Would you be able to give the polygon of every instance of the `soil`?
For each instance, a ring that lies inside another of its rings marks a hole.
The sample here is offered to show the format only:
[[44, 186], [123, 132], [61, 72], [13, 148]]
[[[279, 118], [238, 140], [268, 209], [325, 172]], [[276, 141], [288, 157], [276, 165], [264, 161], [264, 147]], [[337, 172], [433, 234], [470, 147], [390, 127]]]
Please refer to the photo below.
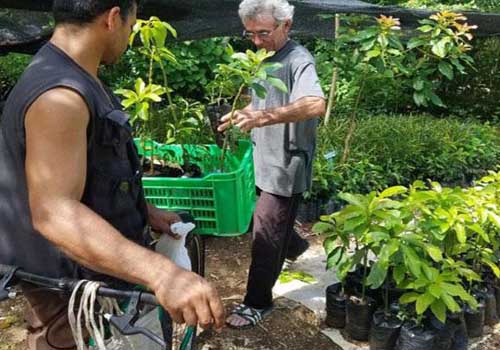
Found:
[[[226, 328], [219, 334], [212, 331], [203, 331], [199, 337], [199, 350], [274, 350], [278, 349], [299, 350], [309, 349], [320, 350], [339, 350], [342, 349], [320, 332], [325, 327], [324, 322], [317, 319], [313, 313], [301, 305], [284, 298], [280, 298], [275, 301], [275, 309], [259, 326], [246, 330], [235, 330]], [[245, 290], [247, 273], [250, 260], [250, 234], [238, 237], [226, 238], [206, 237], [207, 257], [206, 278], [215, 284], [226, 307], [228, 313], [236, 303], [241, 301]], [[26, 326], [23, 320], [23, 310], [25, 302], [21, 295], [14, 299], [0, 304], [0, 350], [26, 350]], [[500, 349], [500, 328], [498, 324], [496, 331], [488, 326], [484, 332], [489, 335], [470, 348], [480, 350], [489, 350]], [[312, 245], [321, 245], [321, 237], [309, 236], [309, 240]]]
[[151, 162], [147, 157], [143, 166], [143, 171], [147, 176], [152, 177], [165, 177], [178, 178], [182, 177], [193, 178], [201, 178], [202, 176], [201, 168], [195, 164], [190, 164], [186, 166], [181, 166], [177, 164], [163, 164], [163, 161], [161, 164], [157, 164], [155, 160], [153, 173], [151, 173]]

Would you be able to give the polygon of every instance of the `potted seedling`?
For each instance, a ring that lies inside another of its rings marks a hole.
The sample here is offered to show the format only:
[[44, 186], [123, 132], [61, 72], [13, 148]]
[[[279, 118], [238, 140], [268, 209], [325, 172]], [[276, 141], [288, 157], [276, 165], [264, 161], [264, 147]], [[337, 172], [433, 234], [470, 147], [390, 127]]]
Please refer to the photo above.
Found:
[[[130, 39], [130, 45], [132, 46], [137, 35], [139, 35], [142, 46], [138, 51], [147, 58], [149, 63], [148, 72], [147, 83], [141, 78], [137, 78], [135, 85], [133, 90], [121, 88], [114, 92], [125, 97], [121, 102], [125, 109], [131, 112], [131, 121], [139, 135], [141, 146], [144, 152], [143, 163], [149, 150], [149, 168], [146, 173], [150, 175], [154, 175], [155, 153], [154, 142], [148, 142], [150, 149], [146, 146], [147, 140], [152, 140], [151, 113], [151, 105], [162, 101], [162, 95], [166, 95], [171, 106], [172, 103], [170, 92], [164, 68], [164, 60], [174, 63], [176, 62], [175, 57], [165, 46], [165, 42], [169, 33], [175, 37], [177, 32], [167, 23], [161, 21], [156, 17], [152, 17], [148, 20], [138, 20], [133, 29]], [[164, 86], [153, 83], [153, 67], [155, 62], [158, 63], [162, 70], [164, 78]]]
[[[357, 295], [351, 295], [347, 303], [347, 331], [352, 338], [358, 340], [368, 340], [369, 331], [375, 305], [373, 300], [367, 296], [367, 286], [371, 284], [376, 288], [380, 287], [385, 280], [389, 266], [388, 260], [394, 252], [392, 242], [382, 248], [384, 241], [390, 241], [391, 235], [384, 226], [383, 220], [390, 229], [397, 226], [395, 222], [396, 217], [392, 217], [393, 211], [399, 204], [389, 198], [405, 191], [405, 187], [393, 187], [379, 194], [373, 192], [367, 195], [357, 195], [342, 193], [338, 196], [348, 203], [343, 209], [329, 216], [322, 216], [322, 222], [315, 225], [315, 230], [327, 235], [324, 245], [328, 256], [327, 268], [335, 267], [338, 278], [343, 282], [350, 270], [361, 267], [362, 275], [361, 291], [357, 291]], [[383, 259], [375, 264], [369, 274], [369, 254], [376, 254], [380, 253]], [[351, 248], [355, 251], [351, 256], [348, 252]]]
[[[148, 60], [148, 72], [147, 83], [141, 78], [136, 79], [135, 90], [119, 89], [115, 93], [125, 96], [122, 103], [125, 109], [132, 111], [132, 121], [139, 136], [139, 143], [144, 153], [143, 162], [147, 163], [145, 167], [147, 176], [154, 176], [159, 174], [154, 169], [165, 164], [160, 157], [156, 156], [158, 144], [152, 141], [156, 139], [166, 144], [179, 143], [183, 149], [182, 158], [179, 164], [168, 163], [167, 169], [158, 172], [162, 174], [168, 173], [177, 174], [173, 169], [182, 169], [182, 176], [198, 176], [201, 169], [191, 161], [189, 152], [184, 149], [185, 142], [193, 142], [198, 136], [204, 134], [201, 130], [204, 126], [204, 117], [196, 103], [191, 103], [181, 98], [173, 99], [165, 68], [165, 63], [178, 64], [174, 55], [166, 46], [166, 40], [169, 35], [176, 37], [177, 33], [172, 26], [156, 17], [152, 17], [148, 20], [138, 20], [133, 29], [130, 39], [130, 46], [134, 44], [136, 37], [140, 38], [141, 46], [138, 51]], [[163, 81], [163, 86], [153, 83], [154, 67], [159, 68]], [[167, 105], [161, 108], [155, 107], [163, 103], [163, 96], [166, 96]]]

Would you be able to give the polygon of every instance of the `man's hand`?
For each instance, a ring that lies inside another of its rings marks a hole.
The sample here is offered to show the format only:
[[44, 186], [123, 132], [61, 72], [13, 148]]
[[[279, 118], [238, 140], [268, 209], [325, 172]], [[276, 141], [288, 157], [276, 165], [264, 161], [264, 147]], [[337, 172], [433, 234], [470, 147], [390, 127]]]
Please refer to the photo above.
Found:
[[247, 132], [257, 127], [260, 127], [261, 120], [264, 115], [263, 111], [242, 110], [238, 110], [234, 112], [233, 118], [231, 124], [230, 116], [230, 112], [221, 118], [222, 124], [218, 127], [218, 131], [222, 132], [228, 128], [232, 125], [239, 128], [242, 132]]
[[183, 220], [176, 213], [159, 209], [149, 203], [148, 205], [149, 223], [152, 230], [159, 233], [163, 233], [167, 234], [176, 239], [180, 238], [180, 236], [172, 233], [170, 226], [175, 223]]
[[202, 328], [208, 328], [214, 326], [216, 330], [220, 330], [224, 325], [225, 318], [223, 305], [215, 288], [203, 278], [198, 275], [179, 268], [175, 269], [177, 270], [162, 273], [153, 286], [153, 290], [160, 304], [164, 307], [175, 322], [182, 323], [189, 325], [195, 325], [199, 324]]

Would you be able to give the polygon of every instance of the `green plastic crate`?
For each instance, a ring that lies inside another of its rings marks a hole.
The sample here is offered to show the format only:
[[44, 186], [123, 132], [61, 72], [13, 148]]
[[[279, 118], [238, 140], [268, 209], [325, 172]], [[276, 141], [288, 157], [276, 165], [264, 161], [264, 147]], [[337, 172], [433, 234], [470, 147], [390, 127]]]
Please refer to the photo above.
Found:
[[140, 154], [153, 152], [156, 156], [161, 158], [167, 155], [175, 158], [182, 163], [183, 149], [194, 158], [192, 162], [200, 166], [205, 177], [201, 178], [186, 178], [142, 177], [146, 197], [149, 202], [162, 209], [189, 211], [194, 216], [196, 223], [196, 233], [207, 235], [222, 236], [236, 236], [247, 232], [250, 224], [256, 201], [254, 172], [251, 141], [240, 140], [236, 151], [227, 155], [223, 174], [218, 170], [219, 166], [221, 150], [215, 145], [200, 146], [192, 145], [163, 145], [152, 142], [142, 143], [135, 139]]

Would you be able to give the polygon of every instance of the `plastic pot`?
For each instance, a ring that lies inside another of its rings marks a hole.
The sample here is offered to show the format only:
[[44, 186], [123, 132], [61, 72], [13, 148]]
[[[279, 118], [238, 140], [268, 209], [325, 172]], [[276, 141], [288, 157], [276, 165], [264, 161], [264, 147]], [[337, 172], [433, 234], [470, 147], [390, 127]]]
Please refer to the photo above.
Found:
[[429, 329], [410, 323], [404, 323], [401, 328], [399, 337], [394, 348], [396, 350], [428, 350], [433, 348], [433, 345], [436, 334], [435, 330], [429, 328]]
[[402, 325], [402, 321], [394, 315], [390, 314], [386, 316], [385, 311], [381, 310], [373, 314], [370, 332], [369, 342], [370, 350], [393, 350], [399, 335], [400, 329]]
[[468, 340], [463, 313], [456, 313], [447, 315], [446, 323], [443, 323], [433, 316], [430, 321], [430, 326], [436, 331], [436, 335], [434, 342], [433, 350], [467, 350]]
[[345, 327], [346, 321], [346, 305], [347, 299], [346, 295], [342, 293], [342, 287], [341, 283], [335, 283], [327, 287], [326, 292], [326, 318], [325, 323], [330, 327], [340, 329]]
[[369, 339], [369, 335], [372, 318], [376, 307], [373, 299], [366, 297], [365, 300], [352, 296], [347, 300], [346, 313], [346, 329], [349, 336], [353, 339], [361, 341], [366, 341]]
[[481, 294], [484, 299], [485, 307], [485, 321], [484, 321], [486, 325], [493, 326], [497, 324], [498, 323], [497, 306], [495, 293], [493, 289], [489, 289]]
[[461, 313], [457, 313], [449, 315], [449, 322], [455, 325], [454, 333], [453, 333], [451, 346], [450, 350], [468, 350], [468, 340], [467, 329], [464, 316], [464, 312], [459, 312]]
[[500, 285], [495, 285], [494, 287], [496, 302], [497, 316], [500, 316]]
[[485, 307], [483, 302], [480, 302], [476, 310], [471, 309], [467, 306], [464, 311], [465, 323], [466, 323], [467, 333], [470, 338], [479, 337], [483, 336], [483, 332], [485, 317]]

